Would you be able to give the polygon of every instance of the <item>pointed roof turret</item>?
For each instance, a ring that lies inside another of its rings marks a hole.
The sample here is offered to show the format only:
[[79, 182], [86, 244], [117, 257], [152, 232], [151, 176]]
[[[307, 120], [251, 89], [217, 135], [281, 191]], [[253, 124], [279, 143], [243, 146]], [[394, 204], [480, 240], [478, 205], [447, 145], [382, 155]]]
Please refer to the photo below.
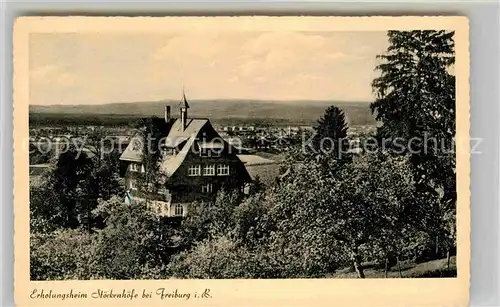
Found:
[[183, 88], [183, 98], [179, 104], [179, 107], [182, 108], [187, 108], [185, 109], [189, 108], [189, 104], [188, 104], [184, 90]]

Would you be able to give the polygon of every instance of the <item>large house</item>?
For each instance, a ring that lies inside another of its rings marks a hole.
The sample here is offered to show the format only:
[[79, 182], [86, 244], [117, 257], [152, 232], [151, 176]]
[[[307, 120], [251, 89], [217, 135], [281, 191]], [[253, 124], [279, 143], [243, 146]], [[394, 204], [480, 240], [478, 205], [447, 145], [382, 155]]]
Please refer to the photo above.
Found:
[[[189, 105], [184, 94], [179, 106], [179, 118], [171, 118], [170, 106], [165, 107], [164, 119], [159, 119], [164, 139], [160, 169], [164, 178], [161, 183], [161, 187], [154, 195], [148, 194], [148, 198], [159, 215], [170, 216], [186, 216], [189, 204], [194, 201], [205, 202], [212, 201], [217, 191], [222, 188], [244, 190], [252, 179], [243, 162], [238, 156], [237, 149], [224, 140], [213, 127], [207, 118], [188, 118]], [[138, 178], [147, 171], [142, 162], [142, 142], [140, 137], [137, 133], [132, 139], [120, 158], [122, 165], [122, 174], [125, 178], [125, 183], [130, 202], [145, 197], [138, 187]]]

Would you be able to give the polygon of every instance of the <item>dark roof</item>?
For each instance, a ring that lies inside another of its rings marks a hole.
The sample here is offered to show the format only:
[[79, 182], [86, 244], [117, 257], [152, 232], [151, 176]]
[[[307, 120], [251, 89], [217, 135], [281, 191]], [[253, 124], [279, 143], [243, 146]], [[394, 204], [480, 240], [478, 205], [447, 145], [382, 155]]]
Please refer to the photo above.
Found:
[[163, 173], [169, 177], [173, 175], [180, 166], [191, 149], [195, 140], [197, 135], [192, 135], [188, 140], [179, 153], [175, 155], [168, 156], [161, 162], [160, 168]]
[[183, 94], [183, 98], [179, 104], [179, 107], [182, 108], [189, 108], [189, 105], [186, 98], [185, 94]]
[[[166, 138], [166, 143], [168, 147], [174, 146], [175, 147], [186, 140], [186, 142], [181, 151], [175, 155], [169, 155], [164, 158], [160, 167], [164, 171], [167, 176], [171, 176], [178, 168], [182, 163], [188, 152], [192, 147], [193, 143], [201, 130], [209, 121], [208, 119], [188, 119], [186, 128], [182, 130], [182, 122], [179, 118], [174, 120]], [[134, 162], [142, 162], [142, 150], [139, 146], [134, 146], [134, 140], [140, 141], [140, 136], [136, 134], [132, 139], [120, 158], [120, 160]]]
[[171, 128], [168, 134], [167, 138], [181, 137], [188, 138], [194, 135], [196, 136], [204, 125], [210, 121], [207, 119], [200, 119], [188, 118], [187, 121], [186, 126], [183, 130], [182, 124], [182, 120], [176, 119]]

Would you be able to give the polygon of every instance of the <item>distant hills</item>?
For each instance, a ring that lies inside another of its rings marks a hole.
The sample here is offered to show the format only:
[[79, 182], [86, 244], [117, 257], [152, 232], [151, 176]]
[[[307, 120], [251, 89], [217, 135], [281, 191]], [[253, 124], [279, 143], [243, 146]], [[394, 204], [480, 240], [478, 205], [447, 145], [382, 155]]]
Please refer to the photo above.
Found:
[[[312, 123], [320, 117], [328, 106], [335, 105], [344, 110], [347, 116], [350, 125], [371, 125], [376, 123], [367, 102], [325, 101], [302, 100], [284, 101], [240, 100], [221, 100], [197, 100], [189, 101], [189, 117], [204, 117], [214, 119], [249, 119], [256, 118], [279, 119]], [[97, 105], [33, 105], [29, 107], [31, 113], [46, 113], [66, 115], [70, 114], [91, 115], [120, 115], [143, 116], [155, 115], [163, 118], [165, 104], [171, 106], [172, 117], [177, 117], [179, 101], [165, 100], [163, 101], [131, 102], [123, 103], [113, 103]]]

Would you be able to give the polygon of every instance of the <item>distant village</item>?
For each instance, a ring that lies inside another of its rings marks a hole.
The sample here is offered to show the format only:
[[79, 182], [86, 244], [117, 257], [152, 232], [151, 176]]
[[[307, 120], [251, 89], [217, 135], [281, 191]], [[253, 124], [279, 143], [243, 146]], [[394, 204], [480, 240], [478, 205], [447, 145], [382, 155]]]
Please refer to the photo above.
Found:
[[[243, 148], [250, 152], [255, 151], [259, 151], [279, 153], [288, 150], [290, 145], [297, 141], [301, 141], [302, 132], [313, 132], [313, 126], [291, 126], [283, 127], [244, 125], [231, 126], [213, 125], [217, 132], [228, 142], [232, 144], [241, 144]], [[92, 126], [80, 126], [76, 125], [65, 127], [46, 127], [30, 128], [29, 132], [30, 138], [30, 144], [42, 143], [50, 140], [53, 142], [62, 142], [87, 135], [97, 130], [104, 130], [110, 139], [114, 139], [118, 140], [126, 147], [136, 130], [135, 128]], [[373, 131], [374, 126], [368, 125], [366, 126], [353, 126], [349, 127], [349, 134], [353, 137]]]

